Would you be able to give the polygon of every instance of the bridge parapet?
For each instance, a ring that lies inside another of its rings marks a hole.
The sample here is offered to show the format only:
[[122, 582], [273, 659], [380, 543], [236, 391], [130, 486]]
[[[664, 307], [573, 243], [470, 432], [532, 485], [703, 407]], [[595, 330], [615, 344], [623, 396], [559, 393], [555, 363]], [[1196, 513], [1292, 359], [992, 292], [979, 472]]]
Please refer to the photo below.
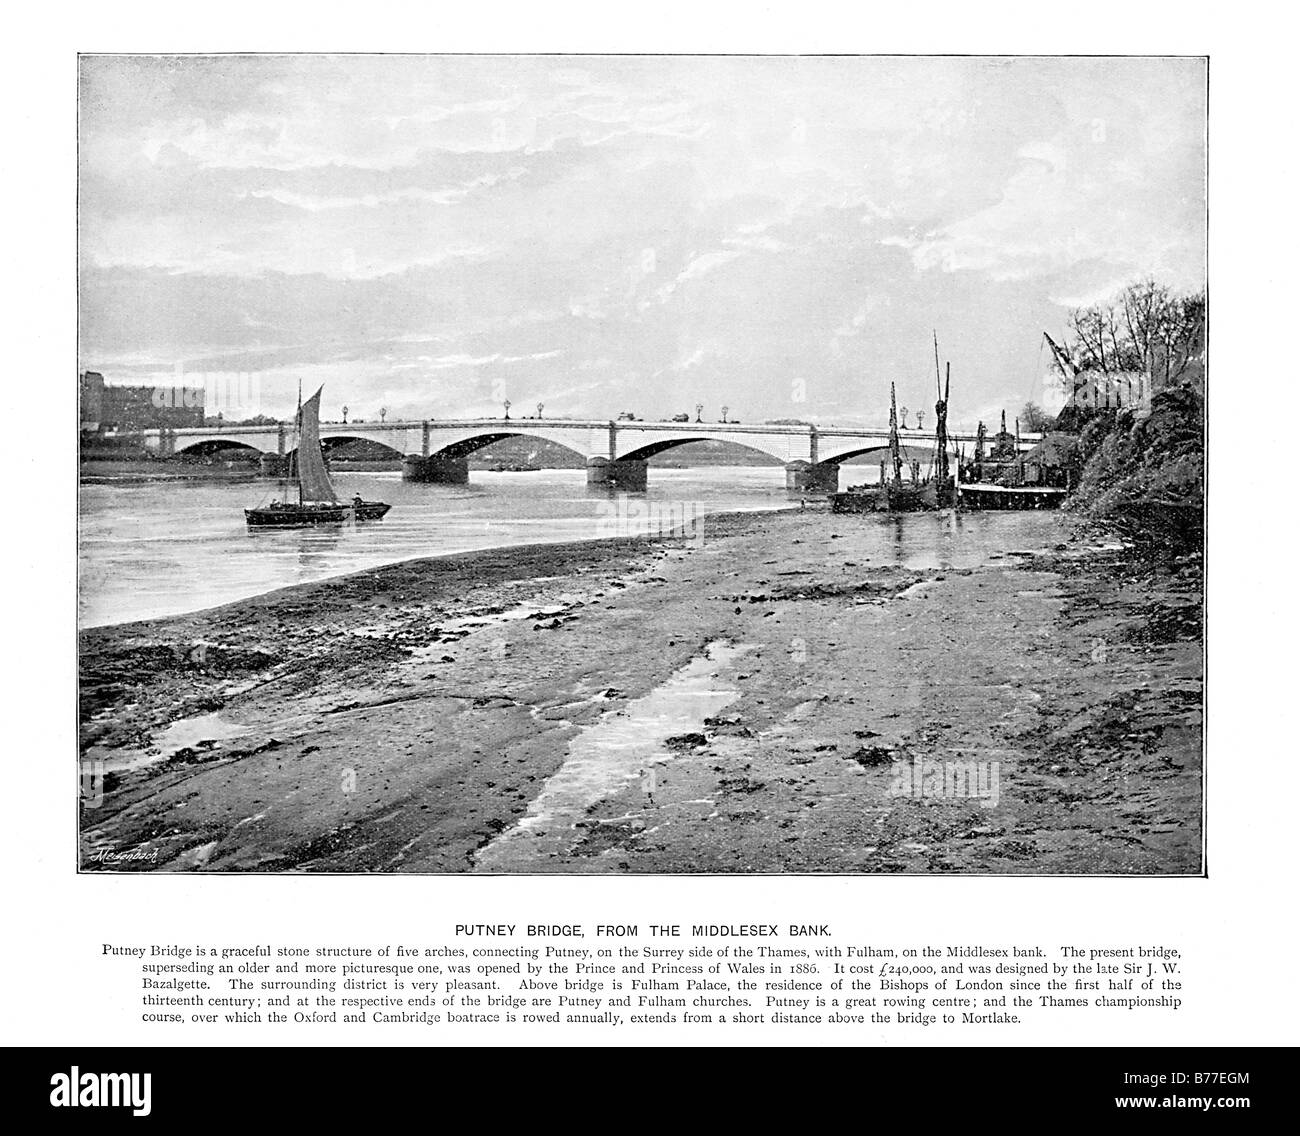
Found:
[[[506, 437], [538, 437], [558, 444], [587, 459], [592, 482], [644, 489], [646, 462], [657, 454], [691, 442], [714, 441], [737, 443], [776, 458], [786, 466], [793, 486], [829, 485], [840, 461], [888, 445], [887, 429], [723, 423], [539, 419], [478, 418], [458, 420], [400, 420], [385, 422], [321, 423], [322, 440], [362, 439], [380, 443], [407, 460], [414, 480], [463, 480], [468, 477], [466, 458], [476, 450]], [[244, 426], [230, 425], [141, 431], [139, 437], [144, 447], [163, 457], [199, 446], [229, 445], [246, 447], [267, 455], [285, 456], [294, 446], [292, 425], [276, 423]], [[910, 448], [934, 446], [934, 433], [905, 431], [901, 441]], [[955, 432], [948, 435], [954, 449], [962, 444], [973, 450], [976, 434]], [[1036, 445], [1042, 435], [1021, 434], [1021, 451]]]

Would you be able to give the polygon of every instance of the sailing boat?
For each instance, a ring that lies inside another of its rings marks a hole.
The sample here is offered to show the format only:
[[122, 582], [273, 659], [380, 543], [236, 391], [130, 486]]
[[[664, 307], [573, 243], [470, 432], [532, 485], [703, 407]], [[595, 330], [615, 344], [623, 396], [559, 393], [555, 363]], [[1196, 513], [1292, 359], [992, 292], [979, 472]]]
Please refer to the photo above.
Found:
[[340, 501], [332, 484], [321, 450], [319, 428], [319, 407], [323, 386], [305, 403], [300, 404], [297, 420], [298, 441], [293, 468], [296, 475], [298, 498], [297, 503], [289, 501], [287, 488], [284, 501], [272, 501], [269, 505], [245, 509], [246, 522], [251, 527], [295, 527], [360, 520], [378, 520], [392, 508], [388, 503], [364, 501], [359, 495], [346, 502]]
[[[937, 386], [935, 452], [930, 468], [922, 478], [919, 460], [904, 459], [904, 448], [900, 437], [895, 384], [891, 383], [888, 443], [888, 460], [880, 462], [880, 477], [877, 485], [850, 486], [846, 491], [831, 494], [831, 511], [838, 513], [860, 513], [880, 511], [906, 512], [946, 508], [955, 502], [955, 489], [949, 466], [947, 420], [950, 374], [941, 382], [936, 331], [935, 336], [935, 361]], [[903, 480], [904, 467], [909, 468], [910, 480]]]
[[951, 364], [946, 362], [942, 388], [940, 390], [939, 353], [936, 331], [934, 341], [937, 400], [935, 406], [936, 423], [935, 432], [936, 447], [931, 477], [927, 479], [926, 492], [926, 505], [931, 508], [945, 508], [955, 504], [957, 497], [955, 483], [949, 464], [947, 421], [950, 387]]
[[[866, 484], [848, 487], [846, 491], [830, 494], [831, 511], [837, 513], [861, 513], [881, 511], [913, 511], [927, 507], [918, 478], [917, 463], [904, 458], [898, 423], [898, 414], [895, 384], [891, 383], [888, 446], [888, 460], [880, 462], [880, 478], [876, 485]], [[913, 477], [910, 483], [903, 480], [903, 470], [906, 464]]]
[[889, 465], [893, 475], [886, 478], [884, 474], [884, 463], [882, 463], [882, 482], [880, 506], [889, 511], [916, 511], [927, 507], [922, 486], [919, 482], [919, 461], [910, 462], [912, 482], [905, 482], [902, 477], [903, 461], [901, 451], [897, 417], [895, 386], [891, 382], [889, 432]]

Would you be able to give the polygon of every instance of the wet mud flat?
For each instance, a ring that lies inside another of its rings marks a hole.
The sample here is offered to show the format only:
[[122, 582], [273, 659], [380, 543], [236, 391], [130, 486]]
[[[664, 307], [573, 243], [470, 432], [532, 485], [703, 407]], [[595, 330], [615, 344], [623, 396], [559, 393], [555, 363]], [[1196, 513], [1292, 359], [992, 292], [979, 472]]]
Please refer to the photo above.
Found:
[[811, 510], [709, 518], [703, 541], [618, 540], [512, 549], [411, 562], [290, 589], [189, 616], [81, 633], [82, 763], [82, 867], [87, 870], [568, 873], [892, 872], [1189, 874], [1201, 871], [1200, 561], [1156, 564], [1044, 514], [1035, 547], [994, 550], [976, 567], [900, 566], [879, 555], [879, 519]]

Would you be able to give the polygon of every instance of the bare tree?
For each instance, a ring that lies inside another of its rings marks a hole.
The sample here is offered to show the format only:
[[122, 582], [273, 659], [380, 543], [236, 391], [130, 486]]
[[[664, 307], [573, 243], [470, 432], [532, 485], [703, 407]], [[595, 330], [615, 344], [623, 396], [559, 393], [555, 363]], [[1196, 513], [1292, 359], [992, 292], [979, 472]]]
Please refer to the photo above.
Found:
[[1169, 287], [1149, 277], [1125, 287], [1113, 301], [1072, 309], [1068, 317], [1070, 331], [1066, 348], [1078, 370], [1093, 370], [1105, 373], [1140, 372], [1149, 375], [1155, 387], [1164, 387], [1179, 380], [1199, 354], [1205, 318], [1205, 294], [1186, 296], [1175, 294]]
[[1168, 385], [1183, 378], [1203, 351], [1206, 305], [1204, 293], [1175, 299], [1170, 315], [1161, 328], [1160, 340], [1162, 345], [1164, 381]]
[[1029, 432], [1042, 433], [1052, 430], [1055, 426], [1055, 418], [1045, 413], [1043, 409], [1035, 403], [1031, 401], [1025, 404], [1021, 411], [1020, 418]]

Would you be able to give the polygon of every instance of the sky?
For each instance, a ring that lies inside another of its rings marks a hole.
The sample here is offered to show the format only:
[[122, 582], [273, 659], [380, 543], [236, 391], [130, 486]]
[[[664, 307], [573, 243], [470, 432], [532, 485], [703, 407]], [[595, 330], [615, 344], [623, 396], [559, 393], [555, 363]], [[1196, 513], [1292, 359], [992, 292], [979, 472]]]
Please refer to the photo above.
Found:
[[891, 381], [903, 407], [934, 409], [934, 332], [952, 371], [951, 422], [964, 426], [1051, 396], [1042, 330], [1062, 338], [1069, 306], [1101, 300], [1132, 280], [1150, 275], [1182, 292], [1205, 287], [1205, 63], [1199, 59], [831, 57], [364, 56], [88, 57], [81, 59], [79, 145], [80, 364], [119, 384], [239, 377], [248, 412], [291, 413], [298, 388], [325, 384], [324, 415], [419, 418], [521, 413], [604, 419], [626, 410], [651, 419], [685, 411], [756, 422], [783, 417], [847, 425], [885, 422]]

